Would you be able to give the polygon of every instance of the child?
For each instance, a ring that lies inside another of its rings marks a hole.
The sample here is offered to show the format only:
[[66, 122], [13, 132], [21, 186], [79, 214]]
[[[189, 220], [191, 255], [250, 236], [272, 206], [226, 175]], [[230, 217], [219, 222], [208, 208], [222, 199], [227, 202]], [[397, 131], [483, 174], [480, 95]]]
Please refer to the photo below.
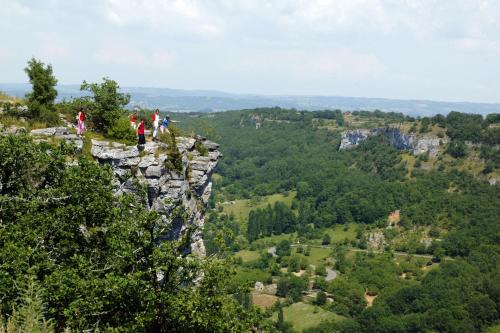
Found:
[[137, 113], [135, 110], [132, 115], [131, 114], [130, 119], [131, 126], [135, 131], [137, 124], [136, 125], [137, 120]]
[[144, 119], [141, 119], [137, 129], [138, 141], [138, 146], [142, 146], [145, 145], [146, 141], [145, 140], [145, 124]]
[[85, 114], [83, 110], [83, 107], [81, 107], [80, 106], [79, 111], [76, 117], [77, 121], [77, 136], [81, 137], [82, 136], [84, 131], [85, 131], [85, 123], [84, 125], [85, 118]]
[[159, 109], [156, 109], [152, 116], [153, 124], [153, 141], [157, 141], [158, 140], [157, 136], [158, 136], [159, 118]]
[[165, 116], [165, 117], [162, 121], [162, 123], [160, 129], [160, 130], [162, 134], [166, 132], [166, 133], [170, 133], [168, 129], [168, 126], [170, 122], [170, 118], [169, 116]]

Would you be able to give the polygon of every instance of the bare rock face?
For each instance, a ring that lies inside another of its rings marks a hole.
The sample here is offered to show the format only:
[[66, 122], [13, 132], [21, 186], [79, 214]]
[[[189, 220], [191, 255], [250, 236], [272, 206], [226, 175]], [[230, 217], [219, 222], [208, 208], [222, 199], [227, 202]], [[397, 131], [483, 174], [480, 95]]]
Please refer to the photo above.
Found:
[[39, 138], [36, 140], [40, 141], [40, 137], [44, 138], [51, 137], [63, 140], [67, 143], [75, 145], [77, 152], [81, 152], [83, 148], [83, 142], [82, 138], [74, 134], [70, 134], [69, 127], [52, 127], [50, 128], [35, 129], [30, 131], [30, 135]]
[[[221, 155], [216, 144], [200, 137], [196, 139], [179, 137], [177, 141], [177, 147], [180, 153], [178, 157], [182, 163], [182, 169], [173, 170], [170, 160], [168, 144], [160, 143], [147, 143], [141, 152], [136, 146], [127, 146], [105, 141], [92, 140], [91, 154], [99, 163], [111, 165], [115, 178], [115, 195], [130, 193], [138, 197], [147, 208], [158, 212], [165, 224], [171, 226], [170, 231], [164, 236], [166, 240], [179, 238], [188, 226], [197, 226], [196, 232], [192, 235], [191, 253], [200, 256], [205, 256], [205, 249], [201, 235], [201, 230], [204, 224], [205, 209], [212, 190], [212, 173]], [[207, 148], [208, 153], [203, 157], [195, 148], [196, 140]]]
[[383, 135], [388, 139], [391, 145], [397, 149], [410, 151], [415, 155], [423, 154], [428, 152], [430, 156], [434, 157], [438, 154], [439, 148], [442, 144], [447, 142], [447, 140], [428, 136], [418, 137], [414, 134], [404, 133], [399, 128], [393, 127], [384, 127], [380, 128], [375, 128], [370, 130], [366, 129], [359, 129], [347, 131], [342, 133], [339, 150], [354, 148], [369, 137], [375, 135]]
[[428, 152], [430, 157], [436, 157], [439, 151], [439, 147], [444, 144], [447, 143], [447, 140], [433, 137], [423, 137], [418, 139], [413, 150], [414, 155], [420, 155]]
[[343, 133], [342, 134], [341, 142], [339, 148], [339, 150], [347, 149], [355, 147], [361, 142], [367, 139], [371, 134], [369, 130], [365, 129], [356, 129], [358, 130], [347, 131]]

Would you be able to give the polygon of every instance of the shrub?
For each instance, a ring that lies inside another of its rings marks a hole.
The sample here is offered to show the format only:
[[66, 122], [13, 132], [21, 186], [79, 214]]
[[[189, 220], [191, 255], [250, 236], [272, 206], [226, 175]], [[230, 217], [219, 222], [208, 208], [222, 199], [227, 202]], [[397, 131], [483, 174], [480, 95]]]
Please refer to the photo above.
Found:
[[123, 140], [131, 142], [135, 142], [136, 136], [135, 131], [131, 128], [130, 123], [130, 122], [126, 116], [124, 116], [119, 118], [117, 122], [108, 130], [108, 136], [115, 139]]
[[195, 145], [195, 149], [198, 151], [201, 156], [207, 156], [208, 154], [208, 150], [200, 141], [196, 141]]
[[319, 293], [318, 291], [315, 302], [318, 305], [323, 305], [325, 304], [327, 300], [327, 296], [325, 292], [321, 291]]
[[456, 141], [451, 141], [448, 146], [446, 152], [452, 156], [453, 157], [458, 158], [462, 157], [466, 155], [466, 146], [464, 142], [454, 140]]

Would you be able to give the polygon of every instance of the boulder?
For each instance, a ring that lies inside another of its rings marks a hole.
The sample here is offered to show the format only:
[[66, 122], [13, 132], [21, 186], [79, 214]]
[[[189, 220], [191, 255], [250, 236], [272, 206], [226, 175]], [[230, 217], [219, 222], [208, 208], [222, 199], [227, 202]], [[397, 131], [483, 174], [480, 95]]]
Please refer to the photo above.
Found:
[[163, 172], [164, 172], [164, 168], [162, 166], [152, 165], [146, 169], [146, 171], [145, 176], [149, 178], [159, 178], [161, 177]]
[[254, 290], [257, 292], [263, 292], [265, 288], [264, 284], [262, 282], [258, 281], [256, 281], [254, 286]]

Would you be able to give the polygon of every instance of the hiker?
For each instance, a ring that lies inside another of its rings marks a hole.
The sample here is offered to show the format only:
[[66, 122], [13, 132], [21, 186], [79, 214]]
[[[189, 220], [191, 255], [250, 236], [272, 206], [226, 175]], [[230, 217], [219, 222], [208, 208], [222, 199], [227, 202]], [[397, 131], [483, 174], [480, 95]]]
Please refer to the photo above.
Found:
[[170, 122], [170, 118], [167, 114], [167, 116], [165, 116], [161, 123], [160, 130], [162, 134], [166, 132], [166, 133], [170, 133], [168, 129], [168, 125], [169, 125], [171, 121]]
[[142, 118], [137, 128], [138, 144], [138, 146], [142, 146], [145, 145], [146, 142], [145, 137], [145, 122]]
[[131, 115], [129, 119], [130, 119], [131, 128], [133, 128], [135, 130], [137, 126], [137, 113], [135, 110], [132, 115]]
[[84, 123], [85, 119], [85, 115], [83, 107], [81, 107], [80, 106], [79, 111], [76, 117], [77, 123], [77, 136], [81, 137], [82, 136], [84, 131], [85, 131], [85, 125]]
[[152, 116], [153, 126], [153, 141], [157, 141], [159, 122], [160, 121], [159, 116], [159, 109], [156, 109]]

